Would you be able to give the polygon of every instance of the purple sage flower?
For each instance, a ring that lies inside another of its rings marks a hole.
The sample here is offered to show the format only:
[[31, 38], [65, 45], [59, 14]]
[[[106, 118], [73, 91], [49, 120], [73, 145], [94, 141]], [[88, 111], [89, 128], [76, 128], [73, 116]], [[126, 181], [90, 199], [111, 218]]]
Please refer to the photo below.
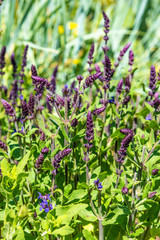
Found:
[[21, 99], [22, 111], [22, 116], [23, 118], [27, 117], [29, 113], [28, 108], [28, 106], [26, 102], [22, 100]]
[[157, 192], [155, 190], [153, 193], [152, 191], [149, 195], [148, 193], [148, 197], [149, 199], [154, 197]]
[[101, 76], [102, 72], [98, 72], [98, 73], [91, 75], [85, 79], [85, 86], [86, 88], [92, 85], [95, 80], [96, 80]]
[[150, 112], [146, 117], [145, 119], [151, 121], [152, 120]]
[[3, 46], [1, 51], [0, 54], [0, 75], [3, 75], [4, 74], [3, 69], [5, 66], [5, 58], [6, 48], [7, 47]]
[[15, 113], [14, 109], [8, 102], [3, 99], [1, 99], [1, 101], [4, 107], [5, 107], [6, 113], [6, 114], [10, 116], [15, 117]]
[[128, 192], [128, 188], [127, 187], [123, 187], [122, 190], [122, 191], [123, 194], [127, 194]]
[[93, 60], [94, 48], [94, 43], [92, 43], [88, 56], [88, 60], [87, 63], [89, 64], [89, 68], [87, 69], [89, 72], [91, 74], [93, 70], [93, 68], [91, 68], [92, 62], [93, 64], [92, 58]]
[[41, 152], [43, 154], [47, 154], [49, 152], [49, 148], [46, 147], [42, 149]]
[[104, 106], [98, 109], [96, 109], [93, 111], [93, 115], [98, 115], [105, 111], [106, 107], [107, 106]]
[[71, 127], [76, 127], [78, 125], [78, 121], [75, 117], [71, 122]]
[[98, 190], [101, 190], [103, 187], [101, 181], [100, 183], [98, 178], [97, 180], [94, 181], [95, 186], [97, 186]]
[[51, 86], [51, 90], [53, 94], [55, 94], [56, 88], [56, 78], [58, 70], [58, 65], [54, 68], [51, 78], [51, 83], [50, 81]]
[[[108, 17], [104, 11], [101, 13], [103, 14], [104, 22], [104, 30], [105, 36], [103, 38], [105, 42], [106, 46], [109, 39], [108, 35], [110, 24], [109, 26], [110, 21]], [[108, 48], [104, 48], [106, 49], [103, 49], [105, 53], [107, 52]]]
[[4, 151], [8, 151], [6, 150], [8, 149], [6, 144], [2, 141], [0, 141], [0, 148], [4, 150]]
[[149, 94], [151, 97], [152, 98], [155, 92], [156, 86], [156, 74], [155, 67], [153, 64], [150, 69], [150, 77], [149, 81], [150, 79], [149, 86], [149, 87], [151, 90], [149, 93]]
[[11, 58], [11, 62], [13, 67], [13, 71], [12, 75], [14, 78], [17, 77], [17, 64], [15, 58], [15, 53], [12, 53]]
[[152, 172], [153, 177], [154, 176], [158, 174], [159, 169], [153, 169]]
[[54, 156], [54, 160], [52, 164], [55, 169], [52, 171], [52, 174], [55, 175], [58, 173], [58, 168], [60, 167], [60, 163], [63, 158], [71, 153], [72, 149], [64, 149], [64, 150], [59, 152], [59, 153]]
[[117, 87], [117, 93], [120, 95], [122, 91], [123, 81], [123, 79], [121, 79], [118, 84]]
[[34, 93], [31, 93], [29, 99], [27, 107], [28, 106], [29, 115], [34, 116], [34, 110], [35, 100], [33, 94]]

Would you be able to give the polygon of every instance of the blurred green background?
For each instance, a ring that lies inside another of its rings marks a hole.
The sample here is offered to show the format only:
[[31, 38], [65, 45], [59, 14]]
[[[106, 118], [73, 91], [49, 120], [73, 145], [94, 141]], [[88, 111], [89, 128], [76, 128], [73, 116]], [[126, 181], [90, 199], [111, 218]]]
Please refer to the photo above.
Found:
[[[136, 87], [143, 82], [148, 84], [150, 66], [155, 64], [157, 72], [160, 67], [160, 0], [86, 0], [9, 0], [4, 0], [0, 8], [1, 14], [1, 31], [0, 46], [6, 45], [7, 49], [7, 60], [9, 63], [11, 53], [15, 51], [16, 58], [20, 63], [22, 53], [25, 45], [29, 44], [28, 59], [28, 70], [32, 64], [36, 64], [40, 75], [47, 78], [50, 77], [55, 66], [59, 65], [58, 79], [59, 83], [70, 82], [79, 74], [84, 74], [86, 77], [87, 61], [87, 55], [92, 42], [95, 41], [95, 46], [94, 61], [100, 63], [103, 58], [103, 53], [101, 47], [104, 43], [103, 38], [103, 24], [102, 11], [104, 10], [110, 19], [109, 45], [110, 49], [109, 54], [113, 63], [115, 62], [120, 51], [127, 42], [132, 42], [131, 48], [133, 49], [135, 56], [135, 63], [134, 67], [138, 69], [135, 74], [135, 79], [134, 83]], [[119, 80], [128, 67], [128, 54], [127, 54], [118, 69], [117, 73], [114, 77]]]

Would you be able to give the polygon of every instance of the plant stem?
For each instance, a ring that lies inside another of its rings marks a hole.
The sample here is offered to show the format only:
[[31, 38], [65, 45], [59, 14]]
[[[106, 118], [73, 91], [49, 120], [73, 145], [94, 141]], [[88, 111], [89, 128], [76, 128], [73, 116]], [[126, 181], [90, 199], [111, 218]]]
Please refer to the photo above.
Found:
[[99, 220], [99, 240], [104, 240], [104, 232], [102, 222], [103, 218], [102, 217], [102, 213], [101, 198], [101, 190], [98, 190], [98, 209], [99, 217], [98, 222]]

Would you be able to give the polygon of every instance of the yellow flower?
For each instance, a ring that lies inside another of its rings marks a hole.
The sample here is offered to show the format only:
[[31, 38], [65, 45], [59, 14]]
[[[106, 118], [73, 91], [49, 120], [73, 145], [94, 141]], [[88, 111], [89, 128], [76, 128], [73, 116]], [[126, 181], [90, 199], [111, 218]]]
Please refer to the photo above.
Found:
[[62, 25], [60, 25], [59, 24], [58, 29], [59, 34], [63, 34], [64, 33], [64, 29]]
[[71, 31], [72, 30], [78, 27], [78, 24], [74, 22], [68, 22], [68, 27]]
[[75, 65], [79, 64], [80, 60], [78, 59], [73, 59], [73, 61], [72, 61], [74, 65]]

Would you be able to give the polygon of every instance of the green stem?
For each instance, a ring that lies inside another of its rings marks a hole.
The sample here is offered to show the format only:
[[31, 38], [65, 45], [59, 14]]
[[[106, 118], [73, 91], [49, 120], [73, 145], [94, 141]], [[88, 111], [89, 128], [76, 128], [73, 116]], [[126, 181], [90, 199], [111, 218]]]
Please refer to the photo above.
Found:
[[99, 217], [98, 222], [99, 220], [99, 240], [104, 240], [104, 232], [102, 222], [103, 218], [102, 217], [102, 213], [101, 198], [101, 190], [98, 190], [98, 209]]

